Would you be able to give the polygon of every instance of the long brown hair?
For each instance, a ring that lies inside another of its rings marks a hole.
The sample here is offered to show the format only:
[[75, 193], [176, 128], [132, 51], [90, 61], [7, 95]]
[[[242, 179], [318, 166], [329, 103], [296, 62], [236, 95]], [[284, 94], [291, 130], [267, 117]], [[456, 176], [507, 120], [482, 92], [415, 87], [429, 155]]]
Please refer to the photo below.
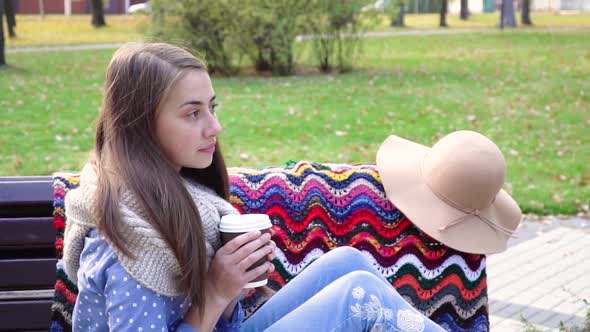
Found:
[[106, 72], [104, 97], [98, 119], [93, 163], [98, 175], [98, 184], [96, 201], [98, 214], [98, 229], [125, 255], [134, 257], [127, 247], [121, 233], [119, 204], [123, 190], [131, 192], [139, 203], [146, 219], [161, 235], [175, 254], [182, 272], [181, 285], [194, 304], [202, 310], [204, 306], [204, 281], [207, 264], [205, 238], [199, 213], [190, 195], [183, 184], [183, 177], [202, 183], [227, 200], [229, 196], [228, 172], [217, 142], [211, 166], [204, 169], [183, 168], [179, 174], [166, 159], [158, 144], [155, 128], [158, 107], [175, 82], [188, 70], [206, 70], [206, 66], [187, 51], [178, 47], [161, 43], [134, 43], [124, 45], [115, 52]]

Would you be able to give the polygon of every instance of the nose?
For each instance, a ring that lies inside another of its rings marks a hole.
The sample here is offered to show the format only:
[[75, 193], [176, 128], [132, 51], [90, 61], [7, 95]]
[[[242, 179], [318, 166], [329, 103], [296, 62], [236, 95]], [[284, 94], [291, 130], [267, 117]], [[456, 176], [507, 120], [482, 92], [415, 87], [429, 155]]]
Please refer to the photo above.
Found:
[[210, 113], [209, 118], [209, 122], [206, 128], [205, 129], [205, 133], [206, 137], [214, 137], [218, 136], [221, 132], [222, 128], [216, 116]]

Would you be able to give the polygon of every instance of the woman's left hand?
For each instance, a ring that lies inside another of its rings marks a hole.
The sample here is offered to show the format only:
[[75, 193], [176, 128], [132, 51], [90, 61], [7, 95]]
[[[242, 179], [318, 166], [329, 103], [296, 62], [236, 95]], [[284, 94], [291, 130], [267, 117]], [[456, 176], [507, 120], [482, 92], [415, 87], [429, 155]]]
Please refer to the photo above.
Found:
[[268, 244], [272, 246], [271, 254], [270, 252], [267, 256], [268, 261], [272, 261], [276, 257], [275, 253], [277, 248], [276, 243], [272, 240], [270, 240]]

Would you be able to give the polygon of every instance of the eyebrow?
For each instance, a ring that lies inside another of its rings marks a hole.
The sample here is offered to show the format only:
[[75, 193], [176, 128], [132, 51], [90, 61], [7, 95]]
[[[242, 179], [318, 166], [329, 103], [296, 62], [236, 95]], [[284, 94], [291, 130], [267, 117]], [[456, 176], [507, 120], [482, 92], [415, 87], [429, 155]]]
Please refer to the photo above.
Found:
[[[188, 100], [178, 106], [178, 108], [180, 108], [186, 105], [201, 105], [205, 104], [201, 101], [197, 100]], [[216, 95], [215, 95], [210, 99], [209, 103], [213, 102], [216, 98]]]

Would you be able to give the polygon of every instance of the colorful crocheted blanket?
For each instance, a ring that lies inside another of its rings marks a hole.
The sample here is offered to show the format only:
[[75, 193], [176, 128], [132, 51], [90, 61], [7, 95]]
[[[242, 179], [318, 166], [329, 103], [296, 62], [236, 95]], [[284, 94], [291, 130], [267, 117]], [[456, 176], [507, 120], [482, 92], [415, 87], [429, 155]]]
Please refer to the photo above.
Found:
[[[269, 215], [273, 224], [273, 239], [278, 246], [275, 270], [269, 277], [269, 286], [277, 291], [313, 261], [329, 250], [339, 246], [353, 246], [366, 253], [376, 267], [409, 303], [449, 331], [489, 331], [485, 256], [463, 253], [447, 247], [424, 234], [387, 200], [378, 174], [374, 165], [315, 164], [303, 161], [284, 168], [277, 167], [258, 170], [243, 168], [230, 168], [231, 202], [242, 213], [264, 213]], [[60, 261], [58, 261], [51, 331], [70, 330], [72, 310], [76, 300], [77, 288], [66, 276]], [[54, 205], [55, 226], [58, 232], [56, 246], [58, 258], [62, 257], [65, 216], [63, 199], [67, 191], [78, 186], [78, 176], [74, 174], [56, 174], [54, 178], [55, 198]], [[266, 299], [254, 291], [242, 302], [247, 316], [251, 315]]]

